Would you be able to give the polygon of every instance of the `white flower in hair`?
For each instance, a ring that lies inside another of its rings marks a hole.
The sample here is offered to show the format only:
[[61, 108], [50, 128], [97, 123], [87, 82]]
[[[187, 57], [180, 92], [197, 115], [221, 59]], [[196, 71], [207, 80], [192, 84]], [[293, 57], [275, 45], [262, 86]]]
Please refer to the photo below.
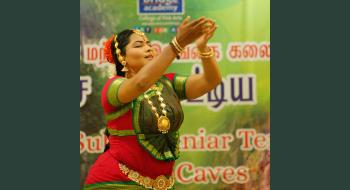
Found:
[[116, 76], [116, 69], [114, 64], [109, 64], [108, 69], [108, 77], [110, 78], [114, 78], [112, 77]]

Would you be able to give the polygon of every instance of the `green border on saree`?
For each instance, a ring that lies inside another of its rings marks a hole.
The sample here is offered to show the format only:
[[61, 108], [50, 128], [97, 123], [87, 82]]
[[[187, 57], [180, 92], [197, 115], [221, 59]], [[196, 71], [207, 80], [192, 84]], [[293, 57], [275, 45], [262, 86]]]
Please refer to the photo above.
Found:
[[175, 92], [177, 92], [178, 95], [180, 100], [182, 100], [187, 99], [186, 92], [186, 82], [188, 78], [188, 76], [181, 75], [177, 74], [175, 74], [173, 82], [173, 84]]
[[86, 190], [110, 190], [114, 189], [115, 190], [120, 188], [120, 190], [128, 189], [133, 190], [145, 190], [147, 189], [143, 187], [132, 181], [125, 181], [127, 182], [119, 181], [121, 182], [117, 181], [119, 182], [106, 182], [91, 184], [85, 184], [83, 189]]
[[109, 86], [107, 90], [107, 100], [110, 104], [114, 106], [118, 106], [122, 105], [118, 98], [118, 92], [121, 85], [125, 79], [126, 78], [116, 78]]
[[163, 76], [161, 77], [165, 83], [167, 83], [168, 86], [174, 89], [174, 87], [172, 81], [170, 81], [167, 77]]
[[136, 135], [135, 131], [133, 130], [122, 130], [112, 129], [107, 127], [107, 129], [110, 135], [117, 136], [129, 136]]
[[[141, 145], [145, 148], [146, 152], [147, 150], [155, 159], [165, 161], [169, 161], [178, 159], [179, 155], [179, 144], [177, 141], [176, 146], [175, 155], [170, 151], [164, 152], [164, 154], [160, 153], [154, 146], [147, 141], [145, 139], [145, 135], [141, 133], [141, 128], [139, 124], [139, 115], [140, 107], [141, 103], [144, 98], [144, 94], [143, 94], [139, 96], [139, 97], [132, 101], [132, 106], [133, 112], [132, 110], [133, 127], [136, 133], [137, 139], [140, 145]], [[156, 95], [156, 91], [152, 90], [145, 93], [151, 97]], [[157, 82], [159, 90], [162, 91], [164, 87], [162, 83], [158, 82]], [[175, 138], [179, 138], [179, 132], [177, 131], [175, 132]], [[173, 134], [169, 134], [167, 135], [171, 135]]]
[[131, 103], [127, 103], [129, 104], [126, 104], [118, 109], [118, 111], [110, 113], [106, 115], [105, 116], [105, 121], [107, 122], [118, 118], [130, 110], [132, 106]]

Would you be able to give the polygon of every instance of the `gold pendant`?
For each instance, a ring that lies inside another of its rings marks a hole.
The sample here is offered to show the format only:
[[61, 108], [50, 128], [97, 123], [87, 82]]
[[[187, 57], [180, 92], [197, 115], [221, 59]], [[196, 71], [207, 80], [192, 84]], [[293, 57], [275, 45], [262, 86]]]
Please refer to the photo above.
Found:
[[167, 133], [170, 128], [170, 121], [166, 116], [162, 116], [158, 118], [158, 130], [162, 133], [164, 134]]

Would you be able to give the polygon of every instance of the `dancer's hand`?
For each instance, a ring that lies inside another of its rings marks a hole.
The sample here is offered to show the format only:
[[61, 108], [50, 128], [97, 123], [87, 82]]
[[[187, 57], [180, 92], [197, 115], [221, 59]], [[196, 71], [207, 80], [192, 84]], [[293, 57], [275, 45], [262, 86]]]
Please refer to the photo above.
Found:
[[207, 47], [208, 40], [212, 38], [215, 32], [218, 27], [214, 21], [210, 19], [209, 19], [206, 24], [205, 23], [203, 29], [203, 34], [197, 39], [195, 43], [196, 43], [197, 49], [201, 52], [205, 51], [206, 45]]
[[184, 19], [184, 21], [179, 25], [178, 30], [176, 36], [176, 38], [178, 42], [181, 47], [184, 47], [189, 44], [193, 42], [202, 35], [203, 35], [203, 32], [204, 24], [209, 20], [204, 17], [202, 17], [192, 21], [190, 21], [190, 17], [189, 16]]

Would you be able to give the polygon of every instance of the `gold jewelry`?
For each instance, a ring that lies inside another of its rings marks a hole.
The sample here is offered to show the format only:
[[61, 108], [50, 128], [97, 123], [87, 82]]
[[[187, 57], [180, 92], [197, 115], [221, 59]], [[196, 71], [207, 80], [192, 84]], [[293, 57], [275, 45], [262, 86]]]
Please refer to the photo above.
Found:
[[145, 42], [147, 41], [146, 36], [142, 31], [135, 29], [131, 30], [136, 34], [142, 37]]
[[174, 42], [170, 42], [169, 44], [175, 54], [177, 59], [180, 59], [180, 53], [177, 49], [173, 43]]
[[[144, 93], [144, 97], [146, 98], [148, 103], [151, 107], [152, 110], [157, 118], [157, 127], [158, 129], [162, 134], [166, 134], [170, 128], [170, 121], [168, 117], [167, 118], [167, 113], [166, 108], [165, 110], [166, 104], [164, 103], [164, 99], [161, 95], [161, 93], [158, 88], [159, 87], [154, 86], [150, 89], [148, 90]], [[162, 115], [161, 116], [158, 114], [157, 109], [153, 104], [153, 103], [150, 99], [149, 95], [146, 94], [151, 89], [155, 90], [156, 90], [156, 94], [158, 95], [158, 99], [160, 103], [160, 107], [162, 108], [162, 112], [161, 110]]]
[[182, 52], [184, 48], [181, 47], [178, 42], [175, 36], [172, 41], [177, 49], [180, 51], [178, 52]]
[[171, 189], [173, 186], [175, 182], [174, 176], [170, 176], [168, 179], [166, 176], [162, 175], [159, 176], [155, 179], [145, 176], [143, 176], [136, 171], [130, 169], [126, 166], [123, 164], [119, 163], [119, 167], [123, 174], [124, 174], [131, 180], [144, 187], [148, 189], [157, 190], [164, 190]]
[[118, 47], [117, 36], [116, 34], [114, 40], [115, 44], [115, 48], [116, 48], [115, 52], [117, 56], [118, 60], [123, 66], [122, 70], [120, 71], [124, 72], [128, 72], [128, 68], [127, 70], [125, 58], [121, 55], [121, 51]]
[[207, 52], [200, 52], [198, 49], [199, 55], [199, 57], [202, 58], [209, 58], [214, 56], [214, 50], [212, 48], [208, 47], [209, 49], [209, 51]]
[[175, 36], [169, 44], [173, 50], [176, 55], [177, 59], [181, 58], [180, 57], [180, 55], [183, 51], [183, 49], [179, 44]]

